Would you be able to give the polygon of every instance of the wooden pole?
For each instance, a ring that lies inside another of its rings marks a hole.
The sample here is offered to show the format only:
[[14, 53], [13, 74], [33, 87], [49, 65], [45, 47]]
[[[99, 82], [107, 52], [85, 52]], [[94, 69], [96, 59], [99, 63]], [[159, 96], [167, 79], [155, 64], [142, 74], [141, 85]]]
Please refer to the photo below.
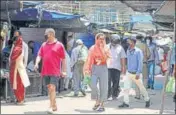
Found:
[[[161, 106], [159, 114], [163, 114], [164, 106], [165, 94], [166, 86], [168, 82], [169, 73], [170, 71], [170, 67], [168, 67], [168, 72], [167, 70], [166, 76], [164, 81], [164, 85], [163, 89], [162, 94]], [[176, 27], [175, 20], [174, 23], [174, 34], [172, 40], [172, 46], [173, 44], [175, 41], [174, 42], [176, 35], [176, 31], [175, 33], [176, 29]], [[169, 57], [168, 62], [168, 66], [170, 63], [171, 53], [171, 49], [168, 56], [169, 56], [168, 59]], [[175, 16], [176, 14], [174, 14], [174, 20], [176, 19]]]

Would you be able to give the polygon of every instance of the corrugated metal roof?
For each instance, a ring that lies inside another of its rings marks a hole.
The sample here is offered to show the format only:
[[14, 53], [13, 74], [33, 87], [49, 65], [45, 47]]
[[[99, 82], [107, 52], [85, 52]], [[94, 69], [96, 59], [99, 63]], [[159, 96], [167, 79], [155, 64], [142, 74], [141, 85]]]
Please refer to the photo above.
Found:
[[174, 21], [174, 15], [176, 15], [175, 8], [175, 1], [164, 1], [160, 7], [161, 8], [158, 8], [156, 12], [155, 11], [153, 18], [154, 16], [154, 21], [157, 22], [162, 22], [173, 23]]
[[174, 17], [173, 16], [159, 15], [155, 15], [153, 16], [154, 22], [159, 22], [172, 23], [174, 22]]
[[129, 0], [121, 0], [121, 2], [126, 4], [127, 6], [131, 7], [134, 11], [145, 12], [152, 10], [156, 10], [160, 7], [161, 3], [165, 0], [149, 0], [151, 1], [147, 0], [149, 1], [145, 0], [141, 1], [142, 0], [137, 0], [133, 1]]
[[174, 17], [175, 13], [175, 0], [171, 1], [164, 1], [162, 5], [161, 5], [159, 9], [158, 7], [158, 9], [155, 13], [155, 15], [159, 15], [172, 16]]
[[7, 11], [6, 10], [8, 7], [8, 10], [16, 10], [20, 9], [20, 6], [21, 4], [19, 0], [10, 0], [12, 1], [5, 0], [1, 0], [0, 3], [1, 7], [0, 8], [1, 12], [3, 10]]
[[155, 25], [154, 25], [151, 23], [143, 23], [137, 22], [139, 23], [135, 23], [133, 26], [132, 30], [139, 30], [143, 31], [154, 30], [155, 32], [156, 28]]

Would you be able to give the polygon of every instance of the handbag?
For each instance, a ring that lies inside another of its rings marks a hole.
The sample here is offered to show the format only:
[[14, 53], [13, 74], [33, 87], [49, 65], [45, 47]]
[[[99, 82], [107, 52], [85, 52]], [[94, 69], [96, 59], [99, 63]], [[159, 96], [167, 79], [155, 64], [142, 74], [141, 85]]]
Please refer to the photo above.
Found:
[[86, 85], [90, 85], [91, 83], [91, 77], [87, 75], [86, 75], [83, 80], [83, 83]]
[[165, 61], [160, 63], [162, 64], [160, 65], [161, 67], [162, 72], [166, 72], [168, 67], [167, 64], [167, 62]]

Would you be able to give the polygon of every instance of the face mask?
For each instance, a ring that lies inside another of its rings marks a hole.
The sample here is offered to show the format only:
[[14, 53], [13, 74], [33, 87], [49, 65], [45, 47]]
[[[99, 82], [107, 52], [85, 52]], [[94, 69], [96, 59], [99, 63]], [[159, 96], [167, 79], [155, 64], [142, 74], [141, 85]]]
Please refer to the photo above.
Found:
[[48, 39], [48, 35], [45, 35], [45, 40], [47, 40]]
[[115, 47], [117, 46], [117, 44], [111, 43], [112, 46]]
[[13, 43], [14, 42], [19, 38], [16, 36], [14, 36], [12, 39]]

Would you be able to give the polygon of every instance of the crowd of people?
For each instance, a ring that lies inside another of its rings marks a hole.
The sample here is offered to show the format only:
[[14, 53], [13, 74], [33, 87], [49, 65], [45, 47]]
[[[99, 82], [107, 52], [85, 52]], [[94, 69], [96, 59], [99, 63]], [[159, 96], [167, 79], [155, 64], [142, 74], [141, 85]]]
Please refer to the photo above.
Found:
[[[73, 84], [74, 96], [77, 97], [80, 91], [86, 97], [85, 86], [89, 85], [91, 89], [91, 99], [95, 100], [95, 104], [92, 109], [98, 111], [105, 111], [104, 103], [108, 100], [115, 100], [119, 95], [122, 89], [120, 87], [120, 79], [124, 79], [124, 91], [123, 102], [118, 108], [128, 108], [130, 104], [129, 95], [129, 91], [132, 87], [132, 83], [136, 85], [135, 89], [136, 93], [136, 99], [140, 99], [142, 94], [144, 98], [146, 108], [149, 108], [151, 103], [150, 97], [146, 89], [154, 89], [155, 79], [155, 66], [160, 66], [164, 68], [162, 63], [167, 61], [164, 56], [160, 48], [153, 42], [153, 38], [150, 36], [145, 37], [141, 35], [131, 36], [127, 39], [126, 46], [128, 46], [126, 51], [121, 42], [121, 37], [117, 34], [112, 34], [110, 37], [110, 42], [106, 44], [106, 38], [105, 34], [101, 33], [96, 34], [95, 39], [95, 44], [89, 49], [85, 46], [82, 40], [78, 39], [76, 42], [76, 47], [72, 49], [71, 55], [69, 55], [61, 42], [59, 42], [55, 36], [55, 30], [51, 28], [47, 28], [45, 32], [45, 38], [46, 42], [41, 45], [31, 41], [27, 44], [23, 40], [22, 33], [19, 31], [15, 31], [14, 36], [12, 40], [13, 46], [9, 48], [11, 49], [9, 57], [10, 75], [10, 83], [17, 101], [17, 104], [23, 104], [25, 99], [25, 88], [31, 84], [26, 70], [28, 59], [28, 45], [33, 51], [33, 63], [34, 67], [30, 69], [32, 70], [39, 71], [47, 86], [50, 103], [48, 112], [52, 113], [57, 110], [56, 97], [56, 89], [57, 83], [59, 78], [64, 78], [65, 86], [64, 88], [67, 90], [70, 79], [73, 78]], [[171, 61], [167, 66], [172, 67], [171, 76], [175, 76], [175, 42], [172, 49]], [[89, 76], [91, 80], [90, 84], [86, 84], [82, 81], [84, 81], [85, 76]], [[7, 47], [3, 52], [7, 51]], [[96, 87], [98, 83], [99, 87]], [[165, 72], [163, 69], [163, 73]]]

